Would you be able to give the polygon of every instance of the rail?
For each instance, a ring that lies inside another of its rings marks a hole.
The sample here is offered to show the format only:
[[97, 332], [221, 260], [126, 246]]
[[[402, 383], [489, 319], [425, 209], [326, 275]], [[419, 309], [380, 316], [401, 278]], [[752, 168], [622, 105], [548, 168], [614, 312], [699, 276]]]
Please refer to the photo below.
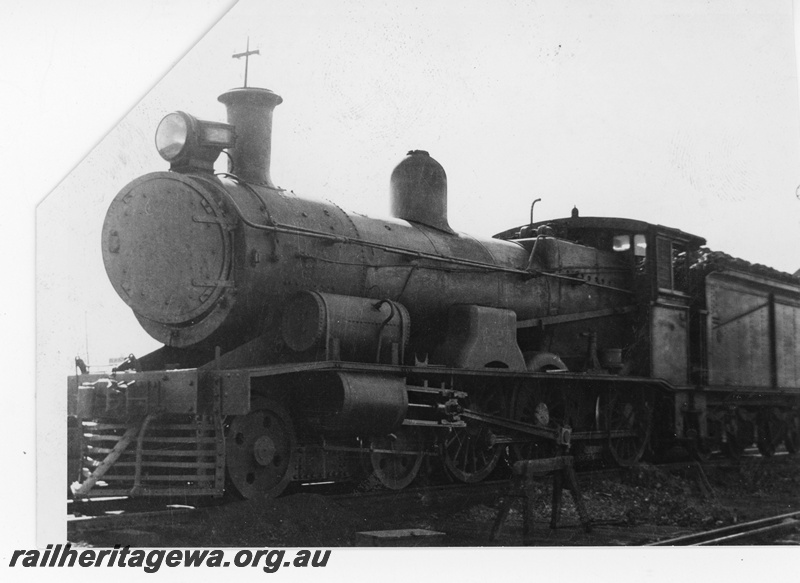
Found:
[[800, 528], [800, 511], [799, 511], [732, 525], [725, 527], [651, 543], [645, 546], [700, 546], [726, 544], [746, 538], [785, 529]]

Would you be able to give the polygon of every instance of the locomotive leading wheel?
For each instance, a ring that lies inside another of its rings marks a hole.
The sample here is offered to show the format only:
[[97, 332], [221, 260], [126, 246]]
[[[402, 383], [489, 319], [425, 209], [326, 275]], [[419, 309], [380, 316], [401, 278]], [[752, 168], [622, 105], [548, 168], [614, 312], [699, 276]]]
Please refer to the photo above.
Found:
[[[494, 435], [489, 426], [483, 423], [472, 422], [468, 421], [466, 427], [452, 430], [445, 439], [444, 446], [444, 463], [448, 471], [455, 479], [467, 483], [473, 483], [481, 481], [490, 475], [500, 461], [504, 448], [499, 444], [495, 443]], [[503, 393], [484, 391], [474, 399], [469, 408], [479, 412], [498, 415], [507, 415]]]
[[[640, 460], [649, 442], [653, 404], [652, 390], [646, 388], [637, 387], [630, 389], [614, 389], [610, 391], [608, 410], [608, 428], [610, 432], [608, 446], [612, 459], [619, 465], [625, 467], [632, 466]], [[626, 436], [620, 433], [625, 432]]]
[[288, 413], [283, 406], [275, 402], [262, 399], [254, 399], [250, 414], [235, 417], [225, 431], [226, 441], [226, 465], [228, 482], [241, 497], [248, 499], [263, 497], [276, 497], [282, 493], [290, 481], [294, 458], [295, 442], [294, 429]]
[[371, 451], [370, 460], [373, 472], [383, 486], [393, 490], [399, 490], [409, 485], [417, 476], [424, 457], [419, 437], [413, 429], [406, 427], [402, 427], [390, 436], [372, 439], [372, 448], [380, 451]]

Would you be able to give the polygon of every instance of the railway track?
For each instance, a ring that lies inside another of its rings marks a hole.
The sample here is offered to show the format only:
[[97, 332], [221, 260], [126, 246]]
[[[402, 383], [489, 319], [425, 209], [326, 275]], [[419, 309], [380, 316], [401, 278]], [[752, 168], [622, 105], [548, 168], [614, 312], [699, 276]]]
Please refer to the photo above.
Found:
[[[67, 519], [68, 531], [73, 532], [114, 528], [127, 528], [157, 524], [161, 520], [178, 522], [189, 518], [208, 504], [193, 506], [189, 505], [142, 503], [137, 500], [128, 498], [110, 498], [94, 500], [71, 509]], [[318, 494], [344, 505], [356, 506], [363, 503], [398, 502], [407, 502], [422, 498], [435, 502], [438, 498], [456, 495], [482, 497], [499, 495], [507, 490], [508, 484], [507, 480], [488, 480], [475, 484], [442, 484], [420, 487], [412, 487], [397, 491], [382, 489], [383, 490], [341, 492], [341, 486], [326, 491], [324, 485], [311, 485], [285, 497], [297, 494]]]
[[[508, 488], [508, 477], [501, 477], [470, 484], [458, 482], [435, 483], [422, 486], [412, 486], [399, 490], [392, 490], [381, 487], [366, 490], [362, 490], [357, 486], [348, 490], [343, 488], [341, 483], [319, 484], [304, 484], [295, 491], [284, 495], [284, 497], [299, 493], [320, 494], [332, 500], [345, 503], [372, 500], [396, 500], [449, 495], [457, 492], [467, 495], [500, 494]], [[136, 516], [156, 516], [160, 513], [167, 515], [171, 513], [181, 514], [196, 507], [189, 502], [184, 504], [162, 503], [125, 497], [95, 498], [85, 502], [68, 501], [68, 521], [77, 523], [101, 519], [105, 522], [131, 520]], [[578, 478], [582, 481], [598, 478], [619, 476], [627, 472], [630, 468], [595, 468], [578, 471]], [[197, 506], [209, 506], [208, 501]], [[671, 464], [678, 468], [682, 464]], [[225, 502], [211, 502], [212, 505]]]
[[737, 544], [746, 539], [778, 532], [796, 530], [800, 529], [800, 512], [793, 512], [737, 524], [702, 532], [682, 536], [652, 543], [645, 546], [699, 546], [733, 544]]
[[76, 540], [86, 533], [95, 532], [125, 530], [129, 531], [151, 527], [166, 523], [177, 524], [191, 520], [198, 509], [193, 507], [179, 507], [175, 506], [159, 510], [113, 511], [99, 515], [70, 516], [67, 521], [67, 534], [69, 540]]
[[[82, 540], [85, 535], [126, 531], [157, 531], [165, 525], [172, 529], [190, 525], [196, 520], [202, 521], [210, 501], [201, 502], [196, 505], [169, 503], [158, 504], [131, 498], [111, 498], [69, 503], [68, 538], [73, 541]], [[421, 509], [426, 508], [436, 509], [449, 504], [468, 506], [479, 505], [490, 508], [509, 491], [509, 479], [486, 480], [476, 484], [440, 483], [398, 490], [376, 489], [343, 491], [342, 484], [305, 485], [297, 490], [296, 494], [319, 495], [350, 512], [357, 512], [365, 506], [379, 507], [398, 506]], [[703, 497], [713, 497], [715, 494], [704, 472], [713, 467], [739, 467], [750, 465], [779, 464], [790, 461], [788, 455], [769, 458], [746, 458], [734, 462], [721, 458], [702, 463], [687, 460], [658, 464], [658, 468], [667, 472], [681, 474], [687, 479], [695, 481]], [[578, 472], [578, 481], [583, 489], [594, 480], [623, 479], [627, 473], [638, 470], [634, 468], [592, 468]], [[729, 528], [745, 528], [743, 523], [718, 530], [721, 537], [734, 536], [733, 541], [752, 535], [739, 530], [727, 532]], [[605, 517], [604, 521], [595, 517], [593, 524], [625, 528], [624, 517]], [[660, 541], [654, 544], [666, 545], [695, 544], [691, 541], [699, 535], [692, 534], [685, 537]], [[799, 518], [788, 516], [783, 518], [792, 518], [792, 522], [757, 524], [768, 531], [791, 527]], [[280, 497], [289, 501], [293, 495]], [[578, 526], [565, 523], [562, 527]], [[643, 544], [643, 539], [633, 544]]]
[[[380, 487], [370, 490], [360, 490], [357, 486], [351, 489], [343, 488], [341, 483], [319, 484], [304, 484], [294, 492], [321, 494], [333, 500], [345, 502], [352, 500], [384, 499], [391, 500], [448, 494], [460, 491], [467, 493], [499, 493], [508, 487], [508, 477], [504, 476], [471, 484], [452, 482], [430, 484], [423, 486], [412, 486], [399, 490], [391, 490]], [[163, 508], [168, 506], [178, 509], [187, 509], [194, 506], [190, 502], [180, 503], [160, 503], [149, 500], [124, 497], [95, 498], [85, 502], [68, 501], [68, 520], [76, 520], [80, 521], [100, 517], [109, 520], [139, 514], [155, 514], [159, 511], [170, 512]], [[702, 472], [703, 468], [718, 467], [736, 468], [748, 464], [780, 463], [788, 461], [788, 456], [778, 454], [770, 458], [761, 457], [756, 454], [751, 457], [733, 460], [723, 457], [717, 457], [701, 462], [689, 459], [652, 464], [665, 471], [681, 473]], [[621, 477], [639, 466], [629, 468], [615, 467], [576, 468], [577, 478], [583, 483], [595, 479]], [[208, 506], [204, 502], [201, 506]]]

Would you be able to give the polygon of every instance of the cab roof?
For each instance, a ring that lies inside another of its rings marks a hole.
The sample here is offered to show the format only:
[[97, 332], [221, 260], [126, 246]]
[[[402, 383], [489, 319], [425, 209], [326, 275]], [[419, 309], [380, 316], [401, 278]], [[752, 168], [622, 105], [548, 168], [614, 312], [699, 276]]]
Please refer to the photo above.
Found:
[[706, 241], [704, 238], [673, 228], [632, 219], [609, 217], [569, 217], [539, 221], [529, 225], [523, 225], [495, 234], [492, 238], [511, 240], [518, 238], [518, 234], [523, 227], [531, 227], [536, 228], [546, 225], [554, 228], [557, 236], [569, 238], [568, 233], [574, 231], [594, 230], [617, 231], [636, 233], [656, 233], [666, 235], [674, 239], [698, 246], [705, 245]]

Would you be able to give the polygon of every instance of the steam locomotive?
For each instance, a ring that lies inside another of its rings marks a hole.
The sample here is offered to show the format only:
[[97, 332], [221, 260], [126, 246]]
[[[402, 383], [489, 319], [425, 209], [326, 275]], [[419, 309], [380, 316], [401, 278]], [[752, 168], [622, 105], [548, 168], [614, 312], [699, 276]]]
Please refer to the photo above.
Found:
[[[700, 458], [720, 449], [735, 457], [754, 442], [766, 456], [782, 444], [794, 454], [800, 442], [800, 279], [706, 250], [703, 238], [663, 226], [621, 218], [581, 217], [575, 208], [569, 218], [523, 224], [486, 239], [452, 231], [448, 223], [446, 171], [426, 151], [410, 151], [390, 175], [391, 218], [370, 218], [275, 187], [270, 176], [272, 115], [282, 98], [268, 89], [237, 88], [218, 97], [227, 109], [227, 123], [203, 121], [181, 111], [166, 115], [156, 130], [156, 144], [170, 171], [149, 173], [126, 185], [111, 203], [103, 226], [102, 253], [110, 282], [147, 332], [165, 346], [139, 359], [132, 356], [110, 374], [82, 372], [69, 378], [69, 479], [72, 496], [217, 496], [229, 492], [245, 498], [280, 495], [291, 483], [358, 481], [370, 475], [392, 490], [407, 487], [421, 472], [442, 469], [455, 481], [478, 482], [509, 461], [571, 453], [579, 463], [611, 462], [625, 466], [681, 445]], [[228, 172], [215, 174], [214, 163], [223, 151], [229, 156]]]

